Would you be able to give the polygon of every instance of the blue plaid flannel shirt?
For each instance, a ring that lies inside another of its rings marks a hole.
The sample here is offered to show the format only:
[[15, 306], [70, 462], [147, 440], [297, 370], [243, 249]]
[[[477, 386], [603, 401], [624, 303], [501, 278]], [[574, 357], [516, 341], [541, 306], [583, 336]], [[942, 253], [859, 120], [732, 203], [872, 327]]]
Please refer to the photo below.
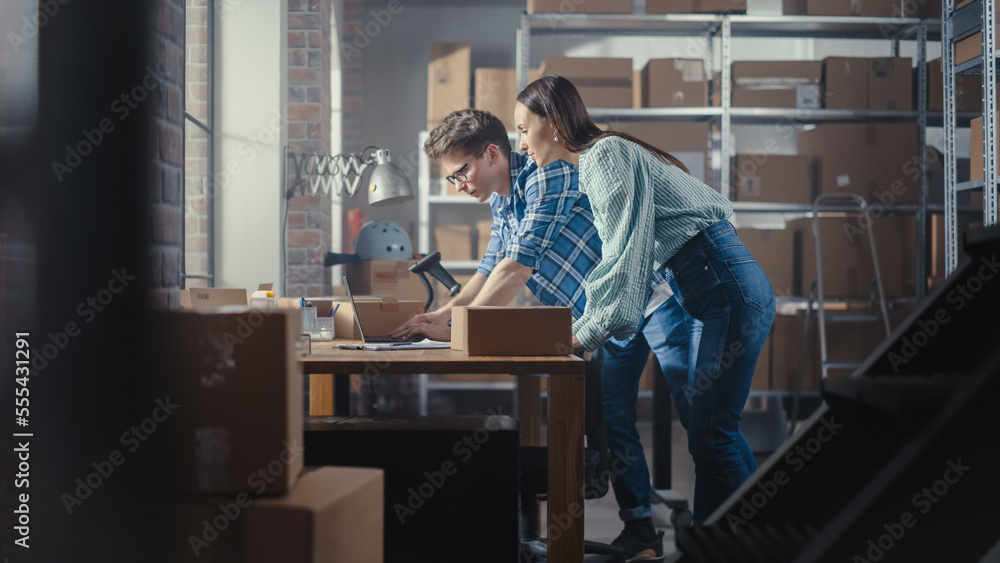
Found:
[[571, 307], [574, 319], [582, 316], [585, 306], [585, 281], [601, 258], [601, 246], [589, 200], [578, 188], [578, 172], [575, 165], [559, 160], [541, 168], [525, 155], [512, 151], [510, 157], [511, 181], [511, 196], [506, 198], [493, 193], [489, 201], [493, 217], [492, 233], [489, 245], [477, 271], [486, 275], [506, 256], [535, 271], [526, 285], [544, 305]]

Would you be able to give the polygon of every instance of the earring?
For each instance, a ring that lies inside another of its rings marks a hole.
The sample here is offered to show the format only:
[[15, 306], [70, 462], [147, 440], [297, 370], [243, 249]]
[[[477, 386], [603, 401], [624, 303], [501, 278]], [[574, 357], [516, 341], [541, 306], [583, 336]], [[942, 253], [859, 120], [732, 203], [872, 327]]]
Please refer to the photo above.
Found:
[[554, 133], [554, 141], [557, 142], [558, 142], [558, 138]]

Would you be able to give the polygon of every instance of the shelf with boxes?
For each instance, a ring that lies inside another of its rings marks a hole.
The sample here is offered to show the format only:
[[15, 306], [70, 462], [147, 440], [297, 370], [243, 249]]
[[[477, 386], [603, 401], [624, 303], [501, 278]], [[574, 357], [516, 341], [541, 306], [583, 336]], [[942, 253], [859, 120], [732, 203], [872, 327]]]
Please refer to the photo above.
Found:
[[[740, 227], [740, 236], [771, 278], [781, 309], [772, 340], [802, 340], [811, 275], [815, 275], [811, 221], [814, 197], [824, 192], [857, 192], [879, 206], [880, 256], [887, 257], [881, 269], [893, 270], [888, 281], [892, 306], [911, 306], [925, 291], [928, 270], [941, 271], [936, 264], [927, 265], [925, 254], [941, 254], [926, 244], [928, 230], [940, 234], [938, 215], [945, 203], [931, 198], [930, 183], [940, 179], [940, 157], [927, 148], [926, 127], [944, 124], [940, 62], [927, 60], [927, 42], [941, 39], [939, 7], [901, 17], [903, 3], [857, 2], [864, 17], [856, 17], [849, 1], [785, 1], [785, 17], [765, 17], [734, 14], [524, 14], [517, 35], [519, 88], [525, 87], [533, 61], [532, 36], [566, 35], [695, 37], [701, 47], [684, 50], [701, 58], [676, 61], [701, 67], [695, 73], [661, 59], [632, 74], [633, 104], [628, 104], [626, 92], [606, 104], [608, 85], [628, 83], [629, 74], [612, 66], [612, 59], [592, 59], [590, 64], [572, 64], [561, 57], [545, 57], [541, 63], [543, 75], [553, 66], [578, 86], [595, 121], [629, 133], [673, 153], [698, 175], [698, 156], [704, 164], [703, 178], [732, 200], [739, 219], [751, 215], [765, 217], [772, 229]], [[818, 61], [733, 61], [734, 43], [749, 38], [880, 40], [891, 45], [892, 57], [830, 57]], [[860, 244], [835, 249], [840, 270], [831, 274], [824, 306], [843, 309], [869, 305], [869, 260]], [[777, 132], [794, 131], [792, 155], [786, 146], [756, 154], [737, 153], [735, 137], [758, 125], [774, 125]], [[794, 360], [773, 369], [767, 353], [760, 371], [767, 374], [765, 387], [787, 386], [790, 370], [798, 370], [798, 344], [794, 345]], [[821, 206], [820, 213], [845, 217], [820, 235], [844, 239], [839, 228], [857, 219], [850, 206]], [[699, 96], [676, 92], [693, 76], [698, 76]], [[899, 57], [901, 41], [915, 44], [914, 58]], [[864, 331], [856, 328], [834, 338], [857, 336]], [[957, 117], [967, 121], [975, 115], [966, 108]], [[687, 151], [696, 153], [694, 163], [685, 159]], [[784, 228], [773, 229], [774, 214]], [[671, 84], [674, 92], [654, 92]], [[819, 371], [812, 371], [806, 381], [810, 384]], [[843, 346], [853, 350], [857, 341]]]
[[[944, 161], [944, 274], [950, 273], [957, 265], [961, 251], [959, 240], [964, 231], [975, 226], [996, 224], [998, 220], [997, 153], [997, 113], [998, 103], [996, 91], [997, 75], [995, 34], [996, 28], [996, 8], [994, 0], [946, 0], [943, 9], [943, 84], [945, 104], [944, 137], [945, 142]], [[957, 140], [964, 90], [975, 90], [969, 94], [978, 117], [970, 122], [970, 163], [968, 176], [958, 171]], [[963, 211], [963, 200], [967, 198], [980, 217], [974, 220]], [[979, 85], [978, 89], [969, 87], [970, 81]], [[994, 64], [983, 64], [992, 59]]]

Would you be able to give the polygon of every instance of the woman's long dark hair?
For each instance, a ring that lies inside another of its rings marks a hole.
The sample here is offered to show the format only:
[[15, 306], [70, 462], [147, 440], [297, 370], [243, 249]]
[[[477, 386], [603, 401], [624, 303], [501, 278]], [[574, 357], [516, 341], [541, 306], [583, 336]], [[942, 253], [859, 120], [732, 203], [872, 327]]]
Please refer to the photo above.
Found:
[[524, 105], [528, 110], [546, 120], [552, 125], [561, 145], [571, 152], [580, 152], [590, 147], [603, 137], [617, 136], [638, 144], [666, 162], [676, 166], [688, 174], [688, 170], [680, 161], [670, 154], [626, 133], [615, 131], [602, 131], [592, 120], [576, 88], [568, 79], [555, 75], [546, 75], [533, 82], [517, 95], [516, 100]]

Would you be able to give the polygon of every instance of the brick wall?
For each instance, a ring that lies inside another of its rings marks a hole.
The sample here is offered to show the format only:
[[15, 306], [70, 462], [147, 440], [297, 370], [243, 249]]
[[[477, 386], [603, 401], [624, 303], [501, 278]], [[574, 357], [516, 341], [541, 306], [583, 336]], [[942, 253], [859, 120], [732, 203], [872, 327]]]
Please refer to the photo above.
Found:
[[159, 308], [177, 307], [180, 285], [183, 226], [182, 178], [183, 130], [183, 97], [185, 18], [183, 0], [155, 0], [151, 13], [152, 60], [150, 66], [158, 75], [159, 88], [152, 91], [150, 119], [153, 120], [149, 150], [148, 200], [150, 208], [150, 255], [148, 275], [152, 306]]
[[[211, 180], [208, 176], [208, 134], [193, 124], [186, 122], [184, 164], [185, 199], [184, 203], [185, 241], [185, 274], [190, 275], [209, 275], [209, 234], [210, 230], [209, 203]], [[208, 78], [209, 66], [208, 37], [208, 0], [186, 0], [185, 93], [185, 110], [192, 116], [207, 124], [209, 120], [208, 111]], [[184, 282], [184, 287], [206, 287], [210, 284], [204, 279], [188, 278]]]
[[[331, 29], [331, 0], [289, 0], [288, 29], [287, 37], [288, 45], [288, 144], [292, 153], [329, 153], [330, 147], [331, 97], [330, 93]], [[319, 193], [295, 196], [288, 201], [288, 216], [286, 238], [287, 286], [284, 293], [289, 296], [318, 296], [330, 294], [331, 270], [322, 266], [323, 255], [330, 248], [332, 221], [330, 210], [330, 194]]]

